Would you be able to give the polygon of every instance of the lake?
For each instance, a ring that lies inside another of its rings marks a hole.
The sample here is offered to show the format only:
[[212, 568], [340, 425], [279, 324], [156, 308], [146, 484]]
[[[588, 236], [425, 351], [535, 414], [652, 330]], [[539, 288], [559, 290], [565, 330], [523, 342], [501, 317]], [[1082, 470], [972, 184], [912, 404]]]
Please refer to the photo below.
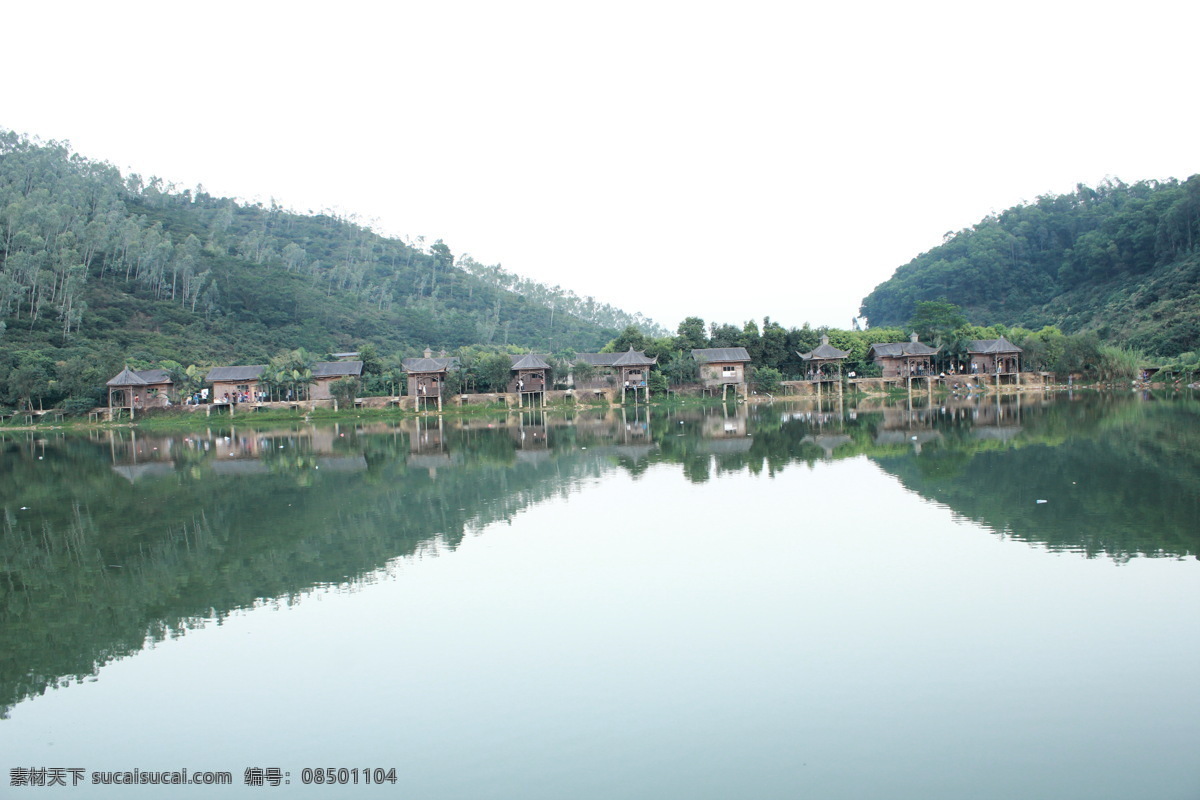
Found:
[[[229, 427], [163, 435], [130, 430], [0, 436], [0, 710], [0, 764], [5, 796], [42, 796], [36, 782], [65, 782], [67, 797], [760, 798], [1198, 798], [1200, 793], [1200, 404], [1194, 395], [1031, 394], [892, 402], [617, 409], [568, 415], [533, 412], [490, 419], [426, 418], [317, 427]], [[119, 785], [118, 781], [178, 780], [184, 771], [225, 786]]]

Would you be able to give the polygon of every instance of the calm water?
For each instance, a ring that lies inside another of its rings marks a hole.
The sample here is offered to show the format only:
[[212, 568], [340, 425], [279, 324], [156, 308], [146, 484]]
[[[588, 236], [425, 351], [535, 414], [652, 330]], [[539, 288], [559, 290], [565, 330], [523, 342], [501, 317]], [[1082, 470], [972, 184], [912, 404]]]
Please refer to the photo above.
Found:
[[[81, 768], [84, 784], [53, 793], [75, 797], [750, 798], [1200, 798], [1200, 404], [1194, 398], [1065, 396], [973, 399], [947, 405], [783, 406], [677, 412], [641, 409], [564, 418], [534, 414], [484, 421], [259, 430], [214, 428], [201, 434], [10, 435], [0, 439], [0, 710], [0, 796], [40, 795], [48, 790], [11, 786], [15, 769]], [[230, 787], [92, 786], [93, 771], [230, 771]], [[395, 768], [396, 785], [303, 786], [304, 768]], [[278, 768], [287, 789], [245, 786], [246, 768]]]

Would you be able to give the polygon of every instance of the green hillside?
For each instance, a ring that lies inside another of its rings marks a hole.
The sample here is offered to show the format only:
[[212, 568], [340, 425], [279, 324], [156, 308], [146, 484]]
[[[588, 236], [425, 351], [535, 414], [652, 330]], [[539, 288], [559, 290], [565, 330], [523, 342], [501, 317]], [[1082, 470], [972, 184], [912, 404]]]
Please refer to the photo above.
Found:
[[1200, 348], [1200, 174], [1183, 181], [1109, 182], [1095, 189], [1079, 186], [1073, 194], [1041, 197], [1033, 204], [1017, 206], [946, 238], [945, 242], [903, 266], [863, 300], [861, 312], [873, 325], [900, 325], [912, 317], [917, 302], [944, 299], [960, 306], [972, 321], [984, 325], [1003, 324], [1035, 329], [1054, 324], [1069, 333], [1093, 331], [1105, 341], [1133, 346], [1152, 354], [1170, 356]]
[[95, 395], [98, 387], [127, 361], [155, 363], [164, 359], [199, 364], [260, 363], [299, 347], [317, 354], [355, 350], [370, 343], [381, 356], [414, 355], [426, 346], [450, 349], [465, 345], [532, 348], [542, 351], [597, 350], [628, 324], [655, 334], [659, 329], [648, 319], [460, 257], [441, 241], [429, 245], [380, 236], [352, 220], [326, 214], [296, 214], [277, 205], [245, 204], [130, 174], [74, 154], [64, 144], [35, 142], [14, 133], [0, 132], [0, 406], [30, 395], [17, 385], [37, 380], [51, 385], [38, 393], [49, 401]]

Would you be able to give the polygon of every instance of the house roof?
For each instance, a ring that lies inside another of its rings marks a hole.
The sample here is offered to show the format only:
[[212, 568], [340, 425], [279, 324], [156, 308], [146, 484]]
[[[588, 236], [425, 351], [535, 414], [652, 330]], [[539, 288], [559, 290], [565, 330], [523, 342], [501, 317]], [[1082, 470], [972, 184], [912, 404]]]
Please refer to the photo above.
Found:
[[361, 376], [363, 365], [363, 361], [339, 361], [337, 362], [317, 362], [312, 369], [312, 375], [314, 379], [340, 377]]
[[549, 369], [550, 365], [538, 355], [531, 353], [519, 356], [512, 356], [512, 370], [522, 370]]
[[968, 347], [968, 352], [989, 354], [998, 353], [1018, 353], [1023, 352], [1022, 349], [1011, 343], [1003, 336], [998, 339], [980, 340], [971, 340]]
[[107, 382], [107, 386], [136, 386], [160, 384], [173, 384], [169, 371], [160, 369], [135, 371], [126, 367], [123, 371]]
[[626, 353], [620, 354], [616, 360], [612, 362], [614, 366], [620, 366], [624, 367], [635, 366], [647, 366], [657, 364], [657, 358], [647, 357], [644, 352], [635, 351], [632, 347]]
[[868, 358], [873, 352], [877, 357], [892, 358], [932, 355], [938, 353], [941, 348], [933, 348], [919, 342], [910, 341], [895, 343], [874, 343], [868, 351]]
[[136, 386], [147, 385], [147, 381], [139, 376], [137, 373], [126, 367], [119, 374], [107, 382], [107, 386]]
[[695, 349], [691, 351], [694, 360], [701, 363], [746, 362], [750, 363], [751, 359], [745, 347], [733, 347], [729, 348], [717, 348]]
[[214, 367], [208, 373], [205, 380], [210, 383], [219, 382], [254, 381], [259, 380], [266, 368], [265, 364], [264, 365]]
[[442, 372], [459, 365], [459, 359], [454, 357], [442, 358], [430, 358], [414, 357], [403, 359], [402, 367], [405, 372], [412, 373], [435, 373]]
[[578, 353], [575, 357], [575, 364], [581, 361], [594, 367], [609, 366], [613, 366], [616, 360], [624, 354], [616, 353]]
[[815, 359], [819, 360], [844, 359], [849, 355], [849, 351], [844, 351], [834, 347], [829, 344], [828, 336], [822, 335], [820, 345], [808, 353], [797, 353], [801, 358], [807, 361]]

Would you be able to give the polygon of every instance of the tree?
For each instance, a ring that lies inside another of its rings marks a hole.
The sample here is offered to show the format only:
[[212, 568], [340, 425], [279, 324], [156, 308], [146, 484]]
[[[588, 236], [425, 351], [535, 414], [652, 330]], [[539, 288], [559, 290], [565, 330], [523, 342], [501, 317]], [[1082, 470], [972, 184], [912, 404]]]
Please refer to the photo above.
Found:
[[585, 384], [593, 378], [596, 372], [595, 367], [583, 360], [577, 360], [572, 367], [572, 376], [576, 384]]
[[758, 364], [762, 363], [763, 357], [763, 344], [759, 329], [756, 321], [752, 319], [746, 322], [742, 332], [736, 344], [744, 347], [747, 351], [752, 362]]
[[919, 337], [926, 342], [939, 346], [949, 342], [953, 331], [968, 324], [968, 320], [957, 305], [942, 299], [933, 301], [918, 301], [915, 305], [915, 310], [908, 324], [909, 328], [917, 333]]
[[645, 351], [648, 345], [646, 337], [637, 326], [629, 324], [619, 336], [611, 341], [603, 348], [602, 352], [609, 353], [619, 353], [628, 351], [631, 347], [637, 351]]
[[339, 408], [344, 407], [352, 407], [356, 398], [359, 387], [359, 381], [352, 377], [346, 377], [333, 381], [330, 385], [330, 393], [338, 404]]
[[486, 392], [505, 392], [512, 375], [512, 361], [510, 357], [504, 354], [496, 353], [482, 355], [475, 364], [476, 379], [479, 390]]
[[674, 349], [688, 351], [695, 349], [703, 349], [708, 347], [708, 341], [706, 335], [706, 328], [704, 320], [698, 317], [687, 317], [679, 324], [674, 342]]
[[762, 335], [761, 364], [780, 370], [789, 359], [789, 352], [787, 346], [787, 333], [783, 327], [777, 323], [771, 321], [769, 317], [764, 318]]
[[32, 409], [35, 401], [39, 401], [50, 393], [50, 371], [52, 364], [44, 357], [39, 354], [28, 353], [23, 355], [20, 365], [9, 373], [8, 382], [11, 394], [15, 396], [19, 407]]
[[670, 384], [677, 386], [696, 382], [699, 377], [699, 367], [689, 351], [678, 351], [660, 362], [658, 372], [661, 372]]
[[782, 375], [779, 370], [767, 366], [755, 367], [753, 379], [758, 392], [766, 394], [772, 394], [778, 391], [781, 385], [782, 379]]

